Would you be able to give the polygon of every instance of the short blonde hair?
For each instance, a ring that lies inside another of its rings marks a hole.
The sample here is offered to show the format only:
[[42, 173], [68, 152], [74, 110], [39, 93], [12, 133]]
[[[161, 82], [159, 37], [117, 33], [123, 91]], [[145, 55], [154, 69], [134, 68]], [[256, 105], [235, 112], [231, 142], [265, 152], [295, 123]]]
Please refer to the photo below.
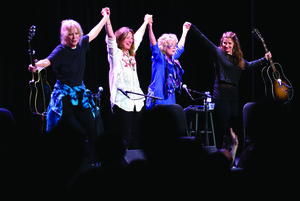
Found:
[[158, 41], [158, 45], [162, 53], [165, 54], [166, 50], [166, 46], [169, 44], [166, 44], [170, 41], [175, 41], [173, 42], [178, 43], [178, 39], [176, 35], [174, 34], [169, 34], [171, 33], [167, 34], [166, 33], [164, 34], [160, 37], [159, 37]]
[[83, 33], [82, 29], [80, 25], [77, 21], [70, 19], [66, 20], [63, 20], [61, 23], [61, 32], [60, 36], [61, 42], [62, 45], [66, 45], [66, 41], [65, 39], [69, 32], [72, 27], [75, 28], [77, 28], [78, 31], [80, 36], [79, 37], [79, 43], [80, 45], [83, 38]]

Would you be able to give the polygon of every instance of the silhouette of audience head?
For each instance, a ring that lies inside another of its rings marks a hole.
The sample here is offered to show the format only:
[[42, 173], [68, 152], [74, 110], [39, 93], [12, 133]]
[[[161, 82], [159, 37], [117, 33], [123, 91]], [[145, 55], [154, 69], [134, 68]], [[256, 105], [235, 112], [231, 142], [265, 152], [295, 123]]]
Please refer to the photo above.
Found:
[[180, 123], [174, 112], [172, 107], [168, 107], [164, 105], [157, 105], [153, 109], [144, 111], [141, 118], [140, 123], [140, 144], [145, 153], [148, 160], [161, 158], [163, 153], [168, 153], [171, 148], [177, 143], [178, 139], [182, 134], [180, 130], [181, 121]]
[[103, 135], [99, 136], [99, 137], [96, 141], [96, 154], [98, 158], [98, 159], [101, 163], [101, 167], [108, 168], [120, 167], [123, 158], [126, 150], [125, 145], [121, 136], [117, 134], [113, 133], [104, 133]]
[[0, 108], [0, 123], [2, 131], [1, 130], [0, 139], [0, 145], [2, 145], [6, 143], [12, 137], [10, 136], [14, 134], [15, 126], [15, 122], [13, 116], [10, 111], [4, 108]]

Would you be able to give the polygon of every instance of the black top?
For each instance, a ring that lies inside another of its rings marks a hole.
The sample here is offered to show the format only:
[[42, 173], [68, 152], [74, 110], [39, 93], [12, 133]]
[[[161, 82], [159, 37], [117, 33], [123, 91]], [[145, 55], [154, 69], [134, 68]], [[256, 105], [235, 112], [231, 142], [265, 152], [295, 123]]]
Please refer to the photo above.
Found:
[[[214, 59], [215, 67], [215, 81], [213, 98], [226, 100], [233, 101], [238, 101], [238, 89], [240, 77], [242, 70], [242, 68], [237, 65], [233, 62], [234, 56], [228, 54], [215, 45], [208, 39], [204, 36], [202, 32], [198, 30], [196, 26], [192, 24], [191, 28], [192, 32], [196, 34], [198, 38], [211, 52]], [[245, 63], [244, 69], [247, 70], [252, 69], [259, 66], [264, 65], [268, 62], [267, 61], [264, 56], [263, 58], [250, 62], [248, 62], [243, 59]]]
[[51, 63], [53, 69], [57, 76], [57, 78], [60, 82], [61, 84], [65, 84], [71, 87], [80, 86], [82, 85], [83, 77], [84, 77], [85, 65], [85, 56], [87, 50], [89, 50], [89, 35], [84, 35], [81, 44], [77, 44], [76, 48], [74, 49], [70, 48], [69, 46], [63, 45], [61, 44], [57, 46], [47, 58]]

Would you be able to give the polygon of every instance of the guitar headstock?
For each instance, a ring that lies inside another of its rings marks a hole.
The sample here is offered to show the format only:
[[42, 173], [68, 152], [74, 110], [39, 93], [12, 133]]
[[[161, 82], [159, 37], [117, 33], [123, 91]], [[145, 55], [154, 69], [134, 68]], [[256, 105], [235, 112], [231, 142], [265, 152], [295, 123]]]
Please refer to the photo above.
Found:
[[263, 41], [264, 40], [261, 34], [258, 30], [259, 29], [255, 29], [255, 27], [252, 32], [253, 34]]
[[32, 40], [32, 39], [35, 34], [36, 30], [36, 26], [34, 25], [32, 25], [29, 30], [29, 32], [28, 39], [31, 40]]
[[33, 37], [35, 34], [36, 30], [36, 26], [34, 25], [32, 25], [29, 30], [28, 40], [29, 48], [28, 52], [29, 52], [31, 63], [34, 67], [35, 65], [34, 56], [35, 52], [32, 48], [32, 46], [31, 41]]

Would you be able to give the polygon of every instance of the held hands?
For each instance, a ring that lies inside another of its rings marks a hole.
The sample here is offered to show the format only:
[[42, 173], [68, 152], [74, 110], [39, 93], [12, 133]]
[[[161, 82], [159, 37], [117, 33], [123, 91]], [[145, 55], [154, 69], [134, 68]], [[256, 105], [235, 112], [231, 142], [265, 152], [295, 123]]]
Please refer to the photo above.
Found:
[[106, 25], [110, 24], [110, 8], [108, 7], [104, 7], [106, 8], [102, 8], [101, 14], [103, 15], [103, 18], [106, 18]]
[[144, 18], [144, 22], [147, 24], [152, 25], [153, 21], [153, 15], [146, 14]]
[[[102, 17], [109, 16], [110, 16], [110, 8], [108, 7], [106, 7], [102, 9], [101, 14], [104, 16]], [[152, 15], [146, 14], [144, 18], [144, 22], [148, 23], [146, 24], [151, 23], [152, 25], [153, 21]]]
[[106, 8], [102, 8], [101, 15], [102, 13], [103, 17], [108, 16], [110, 16], [110, 8], [108, 7], [104, 7]]

